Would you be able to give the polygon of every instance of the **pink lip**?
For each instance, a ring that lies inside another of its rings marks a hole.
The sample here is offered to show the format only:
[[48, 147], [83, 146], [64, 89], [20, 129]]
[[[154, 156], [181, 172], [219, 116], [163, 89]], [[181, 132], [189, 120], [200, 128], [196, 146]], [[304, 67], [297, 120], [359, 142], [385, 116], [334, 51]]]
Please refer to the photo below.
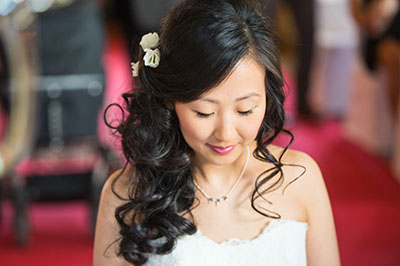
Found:
[[232, 151], [235, 147], [237, 145], [233, 145], [224, 147], [219, 146], [215, 146], [208, 144], [212, 150], [213, 149], [216, 152], [223, 155], [227, 154]]

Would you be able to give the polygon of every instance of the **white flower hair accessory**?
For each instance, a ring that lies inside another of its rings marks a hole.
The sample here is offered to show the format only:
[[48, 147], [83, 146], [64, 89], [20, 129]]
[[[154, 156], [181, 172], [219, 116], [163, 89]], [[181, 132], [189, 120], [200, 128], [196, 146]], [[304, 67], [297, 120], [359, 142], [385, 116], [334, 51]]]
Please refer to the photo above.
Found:
[[155, 68], [159, 65], [160, 59], [160, 53], [159, 49], [151, 50], [153, 49], [145, 49], [146, 53], [143, 59], [144, 59], [144, 63], [147, 67], [148, 66]]
[[[151, 33], [149, 33], [145, 35], [141, 38], [140, 45], [145, 53], [144, 58], [143, 56], [144, 64], [145, 66], [149, 66], [153, 68], [155, 68], [159, 65], [160, 59], [160, 50], [158, 49], [153, 49], [156, 48], [159, 44], [159, 35], [155, 32]], [[132, 75], [133, 77], [137, 77], [139, 73], [139, 62], [133, 62], [131, 63], [132, 71]]]
[[134, 63], [134, 62], [131, 63], [132, 71], [132, 75], [133, 77], [137, 77], [138, 76], [139, 68], [139, 62]]
[[151, 33], [149, 33], [143, 36], [141, 40], [140, 44], [144, 51], [146, 51], [146, 49], [153, 49], [157, 47], [159, 43], [159, 37], [157, 33], [155, 32]]

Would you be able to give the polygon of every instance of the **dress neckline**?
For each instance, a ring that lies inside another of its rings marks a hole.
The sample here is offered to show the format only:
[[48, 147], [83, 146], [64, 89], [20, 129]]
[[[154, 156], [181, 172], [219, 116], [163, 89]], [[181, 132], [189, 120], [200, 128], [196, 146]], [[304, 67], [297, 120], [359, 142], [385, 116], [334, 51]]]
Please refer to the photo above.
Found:
[[266, 235], [279, 225], [291, 223], [302, 225], [308, 228], [308, 223], [290, 219], [283, 219], [279, 220], [271, 220], [264, 228], [261, 233], [254, 238], [250, 239], [246, 239], [232, 238], [229, 239], [221, 242], [217, 242], [213, 240], [202, 234], [200, 230], [198, 228], [195, 234], [196, 235], [205, 240], [212, 243], [217, 246], [233, 245], [238, 245], [255, 242], [262, 238], [262, 237]]

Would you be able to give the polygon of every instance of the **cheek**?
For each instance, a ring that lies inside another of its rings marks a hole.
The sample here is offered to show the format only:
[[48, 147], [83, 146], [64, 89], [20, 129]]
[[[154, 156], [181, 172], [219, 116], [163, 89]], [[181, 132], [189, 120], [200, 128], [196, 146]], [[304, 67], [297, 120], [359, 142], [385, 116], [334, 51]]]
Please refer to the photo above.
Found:
[[191, 146], [197, 141], [199, 141], [207, 139], [210, 133], [209, 131], [209, 127], [205, 120], [204, 122], [200, 119], [193, 119], [193, 117], [189, 117], [188, 115], [182, 114], [178, 116], [179, 118], [179, 122], [181, 131], [184, 138], [187, 143]]
[[246, 123], [246, 125], [241, 127], [241, 134], [244, 138], [253, 140], [255, 139], [257, 135], [264, 118], [265, 113], [265, 109], [261, 109], [261, 110], [253, 115]]
[[248, 139], [249, 138], [254, 139], [257, 135], [260, 127], [262, 123], [264, 117], [263, 115], [259, 115], [256, 117], [244, 127], [243, 128], [244, 133]]

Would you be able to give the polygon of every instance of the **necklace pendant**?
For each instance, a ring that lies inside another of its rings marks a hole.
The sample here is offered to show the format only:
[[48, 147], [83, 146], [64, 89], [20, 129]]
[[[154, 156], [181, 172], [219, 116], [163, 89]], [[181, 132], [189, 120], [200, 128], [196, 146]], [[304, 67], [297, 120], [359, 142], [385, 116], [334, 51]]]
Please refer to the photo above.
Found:
[[218, 207], [220, 203], [220, 199], [217, 199], [215, 202], [216, 207]]

